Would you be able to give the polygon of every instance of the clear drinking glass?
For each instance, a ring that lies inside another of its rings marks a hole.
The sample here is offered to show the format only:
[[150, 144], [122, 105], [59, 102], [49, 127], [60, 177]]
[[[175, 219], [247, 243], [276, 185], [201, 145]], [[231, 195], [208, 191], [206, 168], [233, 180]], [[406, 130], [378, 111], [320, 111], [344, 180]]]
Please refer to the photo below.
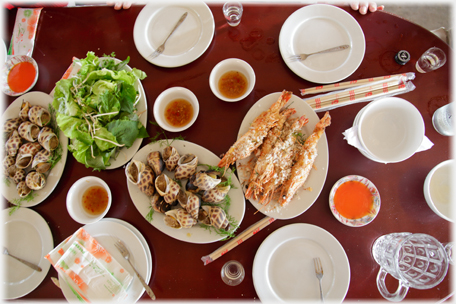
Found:
[[454, 128], [452, 116], [452, 103], [446, 105], [441, 107], [435, 111], [432, 118], [432, 122], [434, 127], [436, 131], [442, 135], [447, 136], [453, 136], [454, 134]]
[[234, 27], [238, 25], [240, 23], [243, 12], [243, 7], [241, 3], [236, 1], [228, 1], [230, 2], [226, 2], [223, 6], [223, 13], [226, 20], [229, 25]]
[[[443, 280], [447, 273], [448, 269], [448, 260], [446, 251], [442, 244], [437, 240], [431, 236], [424, 234], [398, 233], [393, 233], [379, 237], [375, 242], [372, 249], [372, 253], [375, 260], [380, 266], [380, 270], [377, 276], [377, 286], [382, 296], [388, 300], [393, 301], [401, 301], [406, 295], [409, 288], [424, 289], [428, 289], [436, 286]], [[398, 289], [394, 293], [390, 293], [386, 287], [385, 280], [387, 274], [391, 275], [399, 281]]]
[[423, 53], [416, 63], [416, 68], [418, 72], [423, 73], [429, 72], [437, 69], [444, 65], [446, 62], [446, 55], [444, 51], [436, 47], [432, 47]]
[[221, 270], [221, 277], [224, 282], [228, 285], [233, 286], [239, 285], [243, 280], [245, 276], [245, 271], [243, 267], [239, 262], [233, 260], [224, 264], [224, 265]]

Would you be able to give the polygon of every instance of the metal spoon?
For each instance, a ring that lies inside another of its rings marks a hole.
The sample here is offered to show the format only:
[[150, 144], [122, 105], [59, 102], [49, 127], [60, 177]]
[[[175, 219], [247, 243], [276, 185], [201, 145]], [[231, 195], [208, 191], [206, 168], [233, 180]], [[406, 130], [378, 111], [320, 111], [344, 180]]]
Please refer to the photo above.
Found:
[[35, 270], [39, 272], [40, 272], [43, 270], [38, 266], [22, 259], [14, 256], [9, 253], [6, 247], [4, 247], [4, 251], [3, 254], [7, 255], [13, 258]]

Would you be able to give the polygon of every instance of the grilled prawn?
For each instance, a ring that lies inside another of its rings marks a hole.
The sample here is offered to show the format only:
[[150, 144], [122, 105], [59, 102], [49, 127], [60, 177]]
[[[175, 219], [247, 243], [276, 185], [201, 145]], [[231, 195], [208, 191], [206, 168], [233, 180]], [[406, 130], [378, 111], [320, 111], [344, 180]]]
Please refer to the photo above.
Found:
[[261, 145], [269, 130], [276, 125], [277, 122], [280, 118], [280, 110], [288, 101], [292, 97], [292, 92], [287, 91], [283, 91], [279, 98], [268, 110], [261, 113], [252, 123], [248, 131], [233, 144], [221, 160], [218, 165], [221, 168], [227, 168], [237, 160], [242, 159], [247, 157]]
[[326, 112], [322, 119], [317, 124], [313, 132], [306, 140], [299, 154], [297, 161], [292, 168], [290, 178], [282, 185], [280, 198], [278, 200], [281, 206], [284, 206], [290, 202], [296, 192], [305, 182], [309, 174], [317, 155], [317, 143], [323, 134], [326, 127], [330, 125], [331, 119], [329, 112]]

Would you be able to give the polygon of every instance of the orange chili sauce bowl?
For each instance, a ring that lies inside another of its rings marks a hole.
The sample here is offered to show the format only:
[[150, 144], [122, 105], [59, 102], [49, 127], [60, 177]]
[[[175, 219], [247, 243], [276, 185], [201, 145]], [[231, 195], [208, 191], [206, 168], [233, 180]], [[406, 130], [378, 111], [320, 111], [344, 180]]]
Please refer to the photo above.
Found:
[[[94, 223], [102, 219], [106, 215], [109, 210], [111, 206], [112, 200], [112, 195], [109, 187], [106, 182], [99, 178], [94, 176], [86, 176], [76, 181], [70, 188], [67, 194], [66, 203], [67, 209], [71, 217], [77, 222], [81, 224], [87, 224]], [[83, 195], [86, 191], [86, 190], [94, 186], [99, 186], [105, 189], [108, 195], [108, 204], [105, 210], [99, 215], [92, 215], [84, 210], [82, 201], [83, 199]]]
[[[172, 87], [162, 92], [157, 98], [154, 103], [153, 109], [153, 113], [155, 120], [162, 129], [172, 132], [179, 132], [188, 129], [196, 120], [199, 113], [199, 103], [197, 98], [194, 93], [186, 88], [182, 87]], [[174, 126], [170, 124], [167, 120], [165, 116], [165, 111], [167, 106], [173, 101], [178, 99], [184, 99], [192, 105], [193, 109], [193, 114], [191, 118], [188, 123], [183, 126], [179, 127]]]
[[[330, 192], [329, 199], [329, 204], [331, 211], [336, 219], [342, 223], [348, 226], [355, 227], [359, 227], [364, 226], [368, 224], [373, 221], [379, 212], [381, 203], [380, 195], [376, 187], [371, 181], [364, 177], [356, 175], [350, 175], [342, 178], [337, 181], [332, 188]], [[334, 199], [336, 192], [341, 185], [350, 181], [356, 181], [361, 183], [365, 185], [369, 190], [372, 196], [373, 202], [370, 212], [366, 215], [360, 218], [354, 219], [350, 219], [345, 217], [340, 214], [335, 205]]]
[[[35, 60], [31, 57], [24, 55], [17, 55], [7, 60], [2, 69], [2, 91], [6, 94], [12, 96], [18, 96], [23, 94], [31, 90], [34, 86], [38, 80], [39, 72], [38, 66]], [[13, 68], [18, 64], [23, 62], [27, 62], [32, 64], [35, 70], [35, 76], [33, 81], [30, 86], [24, 90], [20, 92], [13, 91], [10, 87], [8, 80], [8, 76]]]
[[[220, 62], [212, 69], [209, 80], [209, 84], [212, 91], [215, 96], [223, 101], [232, 102], [240, 101], [249, 95], [252, 91], [255, 85], [256, 78], [255, 73], [252, 67], [246, 62], [240, 59], [234, 58], [230, 58], [224, 60]], [[220, 78], [229, 71], [236, 71], [242, 73], [246, 77], [247, 81], [247, 86], [246, 90], [244, 94], [237, 98], [228, 98], [223, 95], [220, 91], [218, 86]]]

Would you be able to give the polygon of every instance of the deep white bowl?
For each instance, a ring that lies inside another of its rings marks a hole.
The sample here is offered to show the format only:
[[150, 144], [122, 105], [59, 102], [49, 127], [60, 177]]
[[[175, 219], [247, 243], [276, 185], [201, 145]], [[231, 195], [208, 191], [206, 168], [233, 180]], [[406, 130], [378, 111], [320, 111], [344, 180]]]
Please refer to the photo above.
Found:
[[[246, 62], [240, 59], [230, 58], [220, 62], [212, 69], [209, 80], [210, 87], [215, 96], [224, 101], [231, 102], [235, 102], [243, 99], [249, 95], [252, 91], [255, 85], [256, 77], [253, 68]], [[222, 95], [219, 90], [218, 85], [219, 80], [222, 75], [230, 71], [237, 71], [241, 73], [246, 77], [248, 82], [248, 86], [246, 91], [243, 95], [238, 98], [228, 98]]]
[[[7, 61], [2, 68], [2, 91], [6, 94], [12, 96], [18, 96], [23, 94], [29, 91], [33, 88], [37, 81], [39, 75], [39, 71], [38, 66], [35, 60], [31, 57], [24, 55], [19, 55], [12, 57]], [[33, 83], [25, 90], [21, 92], [16, 92], [12, 90], [9, 86], [8, 81], [8, 77], [9, 73], [14, 66], [22, 62], [29, 62], [34, 66], [36, 73]]]
[[360, 142], [365, 150], [376, 159], [385, 163], [394, 163], [404, 161], [413, 155], [420, 146], [424, 138], [424, 121], [418, 109], [412, 104], [404, 99], [393, 97], [387, 97], [372, 102], [366, 106], [360, 116], [358, 126], [358, 133]]
[[[97, 177], [91, 176], [87, 176], [76, 181], [71, 187], [67, 194], [66, 205], [67, 203], [67, 209], [71, 217], [77, 222], [83, 224], [88, 224], [97, 222], [105, 216], [109, 210], [111, 206], [112, 198], [111, 192], [109, 186], [101, 179]], [[108, 205], [103, 213], [97, 216], [88, 214], [83, 208], [82, 203], [82, 197], [85, 191], [92, 186], [101, 186], [107, 191], [108, 195]]]
[[450, 159], [439, 164], [432, 169], [428, 174], [425, 180], [423, 189], [426, 201], [430, 208], [439, 216], [448, 221], [454, 222], [455, 220], [452, 203], [452, 193], [453, 180], [454, 160]]
[[[196, 120], [199, 113], [199, 104], [197, 98], [192, 91], [182, 87], [173, 87], [164, 91], [159, 95], [155, 101], [153, 109], [153, 113], [155, 120], [161, 128], [171, 132], [179, 132], [184, 130], [190, 127]], [[165, 110], [167, 105], [172, 101], [180, 98], [187, 100], [192, 104], [193, 108], [193, 116], [190, 122], [184, 126], [180, 127], [175, 127], [170, 124], [166, 121], [165, 114]]]

